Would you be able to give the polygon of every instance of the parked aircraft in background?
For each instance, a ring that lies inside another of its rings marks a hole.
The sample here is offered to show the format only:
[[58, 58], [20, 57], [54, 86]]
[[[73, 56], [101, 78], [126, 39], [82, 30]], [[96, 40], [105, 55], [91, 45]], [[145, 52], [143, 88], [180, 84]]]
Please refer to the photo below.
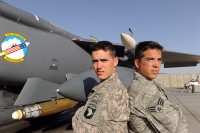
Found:
[[[0, 68], [0, 84], [3, 90], [19, 92], [19, 96], [14, 98], [13, 101], [15, 101], [14, 105], [7, 103], [0, 102], [0, 124], [4, 124], [13, 121], [12, 119], [18, 119], [33, 118], [55, 114], [64, 111], [69, 110], [77, 106], [78, 102], [85, 102], [86, 98], [92, 87], [96, 85], [99, 81], [91, 68], [90, 46], [98, 41], [97, 40], [89, 39], [84, 39], [74, 34], [62, 29], [55, 25], [37, 16], [0, 1], [0, 39], [1, 43], [0, 60], [1, 67]], [[123, 46], [119, 44], [114, 43], [116, 48], [117, 54], [120, 58], [119, 66], [117, 69], [120, 78], [126, 87], [128, 87], [132, 80], [132, 73], [135, 69], [132, 65], [132, 60], [134, 57], [134, 50], [136, 43], [134, 39], [129, 35], [122, 33], [121, 36]], [[163, 56], [164, 66], [167, 67], [195, 66], [200, 62], [200, 56], [188, 54], [164, 51]], [[3, 99], [4, 94], [0, 95], [0, 99]]]

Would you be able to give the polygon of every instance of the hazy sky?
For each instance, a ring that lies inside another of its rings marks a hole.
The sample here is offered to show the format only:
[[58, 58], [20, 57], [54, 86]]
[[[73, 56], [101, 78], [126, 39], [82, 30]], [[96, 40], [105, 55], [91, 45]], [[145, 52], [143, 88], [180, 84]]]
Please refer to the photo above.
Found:
[[[3, 1], [43, 18], [62, 28], [89, 40], [91, 35], [100, 40], [108, 40], [112, 42], [121, 43], [120, 36], [121, 33], [129, 33], [128, 28], [130, 27], [134, 33], [134, 37], [137, 42], [148, 40], [156, 41], [162, 44], [166, 50], [167, 50], [200, 55], [200, 0], [167, 0], [163, 1], [159, 0], [97, 0], [28, 0], [3, 0]], [[171, 68], [162, 68], [160, 72], [173, 73], [200, 73], [200, 63], [197, 67]]]

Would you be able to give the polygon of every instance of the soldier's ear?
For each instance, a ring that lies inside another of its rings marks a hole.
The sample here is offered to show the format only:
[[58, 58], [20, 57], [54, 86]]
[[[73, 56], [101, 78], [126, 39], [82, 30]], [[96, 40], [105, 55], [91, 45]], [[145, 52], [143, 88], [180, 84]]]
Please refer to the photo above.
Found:
[[118, 57], [115, 57], [114, 60], [114, 66], [115, 68], [118, 64], [118, 59], [119, 61]]
[[139, 68], [139, 63], [140, 63], [138, 59], [134, 59], [134, 64], [136, 68]]

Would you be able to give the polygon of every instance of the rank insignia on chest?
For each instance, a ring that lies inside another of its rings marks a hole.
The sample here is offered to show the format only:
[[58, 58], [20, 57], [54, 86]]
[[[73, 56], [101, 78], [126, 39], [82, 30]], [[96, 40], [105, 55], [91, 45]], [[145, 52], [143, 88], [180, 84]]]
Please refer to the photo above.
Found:
[[163, 112], [163, 108], [164, 102], [161, 98], [159, 98], [157, 104], [155, 106], [147, 107], [147, 110], [150, 112], [155, 112], [160, 113], [158, 112]]

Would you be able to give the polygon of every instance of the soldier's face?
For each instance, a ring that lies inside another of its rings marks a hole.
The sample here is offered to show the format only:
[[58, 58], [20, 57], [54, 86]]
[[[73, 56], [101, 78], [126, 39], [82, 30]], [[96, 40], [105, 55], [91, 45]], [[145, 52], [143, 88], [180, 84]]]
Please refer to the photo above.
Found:
[[117, 64], [118, 64], [118, 59], [117, 57], [113, 58], [110, 53], [110, 51], [107, 51], [100, 50], [96, 51], [93, 51], [92, 54], [92, 62], [93, 68], [97, 76], [100, 80], [101, 81], [102, 81], [108, 78], [109, 77], [115, 72]]
[[162, 62], [162, 52], [160, 50], [156, 49], [149, 49], [143, 52], [143, 56], [141, 60], [140, 61], [136, 59], [134, 61], [138, 74], [139, 73], [146, 78], [150, 80], [151, 80], [156, 78], [158, 73], [159, 73], [161, 64]]

